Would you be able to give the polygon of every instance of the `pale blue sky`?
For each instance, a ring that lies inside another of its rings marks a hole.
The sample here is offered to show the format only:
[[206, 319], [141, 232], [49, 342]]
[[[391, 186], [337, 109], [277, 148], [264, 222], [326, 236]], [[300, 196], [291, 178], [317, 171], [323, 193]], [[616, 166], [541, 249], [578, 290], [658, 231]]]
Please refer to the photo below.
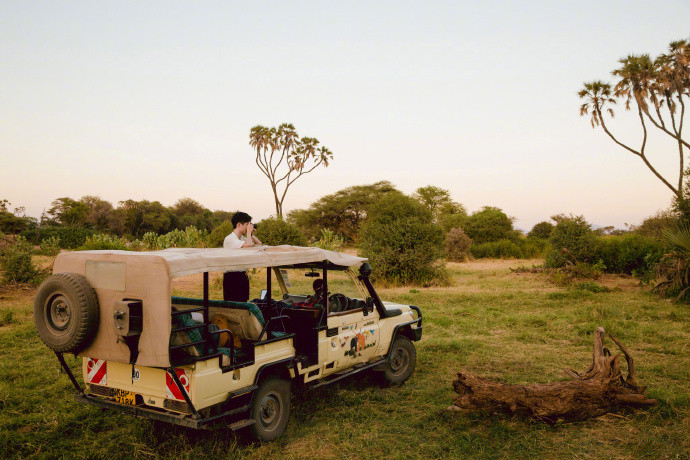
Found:
[[[333, 2], [145, 2], [49, 2], [1, 0], [0, 9], [0, 196], [38, 216], [56, 197], [97, 195], [114, 203], [128, 198], [158, 200], [167, 205], [186, 195], [213, 209], [244, 209], [258, 219], [274, 212], [268, 181], [257, 169], [248, 141], [250, 127], [293, 122], [301, 135], [315, 136], [335, 153], [331, 166], [301, 178], [287, 195], [285, 210], [305, 207], [320, 197], [350, 185], [389, 180], [406, 193], [428, 184], [444, 187], [471, 211], [486, 205], [502, 207], [524, 229], [559, 212], [581, 214], [598, 225], [634, 224], [670, 203], [670, 192], [635, 158], [613, 145], [600, 130], [592, 130], [587, 120], [579, 117], [577, 92], [585, 80], [609, 79], [618, 59], [630, 53], [662, 53], [670, 41], [690, 37], [690, 0], [635, 1]], [[650, 145], [653, 158], [668, 175], [676, 174], [674, 146], [660, 138]], [[620, 112], [613, 129], [627, 139], [638, 139], [637, 126]]]

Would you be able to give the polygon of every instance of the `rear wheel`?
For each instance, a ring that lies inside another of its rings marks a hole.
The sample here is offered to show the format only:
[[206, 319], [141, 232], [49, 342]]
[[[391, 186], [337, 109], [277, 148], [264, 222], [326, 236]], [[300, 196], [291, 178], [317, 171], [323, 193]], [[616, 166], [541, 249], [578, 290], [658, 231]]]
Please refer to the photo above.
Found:
[[290, 383], [282, 378], [272, 377], [263, 381], [259, 386], [255, 393], [252, 401], [251, 416], [256, 422], [249, 427], [249, 432], [253, 438], [259, 441], [266, 442], [275, 440], [283, 434], [287, 425], [290, 413]]
[[382, 376], [385, 384], [389, 386], [396, 386], [401, 384], [407, 380], [414, 371], [416, 364], [416, 350], [413, 343], [407, 337], [399, 335], [394, 341], [391, 348], [391, 352], [388, 360], [385, 364], [382, 372]]

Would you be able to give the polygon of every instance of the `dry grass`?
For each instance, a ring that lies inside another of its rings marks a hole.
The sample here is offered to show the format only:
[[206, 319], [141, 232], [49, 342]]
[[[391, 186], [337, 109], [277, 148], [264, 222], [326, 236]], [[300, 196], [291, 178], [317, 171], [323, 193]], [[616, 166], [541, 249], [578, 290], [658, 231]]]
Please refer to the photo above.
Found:
[[[510, 269], [542, 262], [500, 260], [449, 264], [453, 287], [381, 289], [381, 298], [420, 306], [424, 312], [424, 338], [418, 344], [418, 368], [410, 380], [399, 389], [382, 389], [369, 377], [349, 381], [293, 398], [293, 416], [285, 436], [271, 445], [246, 445], [233, 435], [224, 432], [200, 433], [78, 405], [72, 400], [69, 379], [59, 374], [55, 357], [39, 341], [33, 329], [31, 314], [32, 291], [10, 291], [0, 294], [0, 313], [11, 310], [13, 321], [0, 327], [0, 456], [5, 457], [52, 457], [110, 458], [114, 457], [251, 458], [465, 458], [532, 457], [555, 458], [687, 458], [690, 454], [690, 308], [657, 299], [629, 278], [606, 277], [599, 282], [618, 289], [603, 294], [555, 287], [542, 274], [510, 273]], [[499, 415], [449, 413], [444, 410], [452, 401], [451, 379], [459, 369], [516, 383], [542, 382], [566, 379], [563, 368], [584, 369], [591, 358], [591, 334], [599, 324], [620, 338], [635, 357], [639, 381], [649, 386], [648, 395], [659, 399], [659, 405], [648, 410], [610, 415], [594, 420], [548, 427], [538, 422]], [[199, 295], [200, 276], [181, 278], [173, 287], [177, 294]], [[212, 296], [218, 298], [221, 288], [216, 276], [211, 281]], [[263, 276], [252, 276], [253, 289], [259, 290]], [[310, 280], [294, 280], [305, 289]], [[67, 359], [76, 369], [79, 361]]]

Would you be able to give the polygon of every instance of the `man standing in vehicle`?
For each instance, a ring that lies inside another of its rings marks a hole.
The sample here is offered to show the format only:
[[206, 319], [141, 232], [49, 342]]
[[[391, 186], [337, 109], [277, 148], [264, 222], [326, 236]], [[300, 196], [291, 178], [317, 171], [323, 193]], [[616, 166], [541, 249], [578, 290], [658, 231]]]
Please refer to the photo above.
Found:
[[[251, 222], [251, 216], [244, 212], [238, 211], [233, 216], [231, 220], [234, 230], [224, 240], [223, 247], [227, 249], [235, 249], [254, 246], [263, 244], [254, 234], [254, 226]], [[230, 272], [225, 272], [223, 278], [223, 284], [224, 300], [229, 301], [247, 302], [249, 298], [249, 280], [246, 271], [234, 271]]]

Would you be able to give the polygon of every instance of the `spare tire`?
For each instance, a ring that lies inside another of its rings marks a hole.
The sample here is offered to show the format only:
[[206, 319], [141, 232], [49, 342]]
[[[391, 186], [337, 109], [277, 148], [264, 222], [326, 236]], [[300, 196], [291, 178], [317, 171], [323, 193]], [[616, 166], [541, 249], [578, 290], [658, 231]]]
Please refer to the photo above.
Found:
[[34, 302], [34, 323], [40, 338], [51, 349], [58, 352], [70, 352], [75, 354], [87, 346], [92, 340], [98, 328], [100, 312], [96, 293], [85, 277], [72, 273], [60, 273], [49, 276], [39, 287]]

